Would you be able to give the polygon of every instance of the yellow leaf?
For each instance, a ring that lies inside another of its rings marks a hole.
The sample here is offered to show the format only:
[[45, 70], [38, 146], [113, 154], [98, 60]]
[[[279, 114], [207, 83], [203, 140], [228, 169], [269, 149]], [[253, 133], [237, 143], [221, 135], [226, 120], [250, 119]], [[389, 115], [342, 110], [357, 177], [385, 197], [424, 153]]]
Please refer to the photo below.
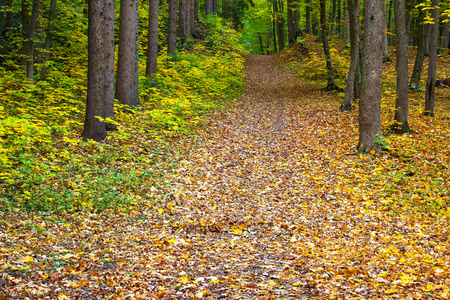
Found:
[[212, 209], [215, 210], [218, 208], [215, 206], [213, 206]]
[[299, 282], [295, 282], [291, 284], [296, 287], [301, 285], [300, 284]]
[[198, 298], [202, 298], [206, 293], [206, 291], [201, 291], [197, 293], [196, 296]]
[[236, 229], [233, 229], [233, 234], [237, 235], [242, 233], [242, 229], [238, 228], [234, 228]]
[[31, 265], [27, 265], [19, 269], [21, 270], [25, 270], [31, 267], [29, 266]]
[[170, 243], [175, 243], [176, 241], [177, 240], [173, 238], [166, 241]]
[[392, 289], [387, 290], [386, 289], [385, 294], [392, 294], [397, 292], [398, 290], [394, 288]]
[[29, 262], [33, 262], [33, 257], [29, 256], [25, 256], [27, 257], [23, 257], [18, 261], [27, 263]]
[[163, 213], [164, 211], [164, 210], [160, 208], [159, 210], [158, 208], [158, 211], [159, 213]]
[[189, 281], [189, 279], [185, 276], [178, 278], [180, 280], [184, 283], [190, 282]]
[[273, 281], [269, 281], [268, 284], [271, 286], [273, 286], [277, 284]]

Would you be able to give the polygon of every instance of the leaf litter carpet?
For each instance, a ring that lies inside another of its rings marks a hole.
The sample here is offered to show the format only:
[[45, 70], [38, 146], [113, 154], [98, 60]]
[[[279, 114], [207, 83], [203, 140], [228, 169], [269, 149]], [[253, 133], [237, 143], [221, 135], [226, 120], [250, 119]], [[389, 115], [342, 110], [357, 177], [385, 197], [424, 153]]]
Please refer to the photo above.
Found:
[[433, 218], [411, 211], [390, 212], [380, 195], [380, 181], [370, 181], [381, 174], [367, 172], [371, 157], [354, 157], [357, 132], [355, 113], [338, 113], [339, 103], [313, 86], [297, 80], [286, 70], [278, 67], [276, 57], [251, 55], [246, 60], [247, 86], [241, 100], [230, 109], [217, 113], [195, 138], [183, 141], [177, 146], [189, 154], [178, 157], [181, 161], [165, 179], [165, 183], [151, 194], [136, 196], [142, 200], [129, 213], [74, 214], [64, 219], [38, 216], [24, 216], [20, 222], [2, 224], [2, 231], [6, 230], [0, 245], [4, 275], [0, 282], [0, 292], [11, 298], [108, 299], [367, 299], [445, 299], [450, 297], [448, 221], [444, 219]]

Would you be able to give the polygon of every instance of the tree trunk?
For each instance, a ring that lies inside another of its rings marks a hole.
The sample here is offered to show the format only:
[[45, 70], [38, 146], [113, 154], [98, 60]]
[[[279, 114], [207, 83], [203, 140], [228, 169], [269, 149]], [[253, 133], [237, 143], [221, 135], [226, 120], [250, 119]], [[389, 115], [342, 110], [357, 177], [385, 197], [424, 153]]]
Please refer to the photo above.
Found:
[[297, 37], [301, 34], [300, 21], [300, 4], [298, 0], [293, 0], [293, 10], [294, 28], [295, 36]]
[[[351, 43], [350, 30], [349, 12], [348, 1], [346, 1], [344, 0], [344, 10], [345, 28], [345, 44]], [[358, 16], [359, 18], [359, 15]], [[359, 28], [358, 29], [359, 31]]]
[[311, 20], [311, 0], [306, 0], [306, 7], [305, 20], [306, 24], [305, 31], [307, 34], [311, 34], [312, 33]]
[[341, 39], [342, 37], [342, 28], [341, 23], [342, 19], [342, 15], [341, 0], [338, 0], [337, 7], [337, 28], [338, 38]]
[[208, 15], [212, 14], [213, 12], [213, 0], [205, 0], [205, 14]]
[[186, 23], [187, 23], [188, 18], [189, 4], [190, 0], [179, 0], [179, 12], [178, 23], [179, 37], [182, 45], [184, 45], [186, 42], [188, 36], [187, 27]]
[[56, 0], [51, 0], [50, 3], [49, 11], [48, 16], [48, 21], [46, 31], [46, 36], [44, 45], [44, 49], [42, 65], [40, 76], [40, 80], [46, 80], [48, 72], [49, 67], [47, 63], [50, 58], [50, 53], [53, 40], [54, 22], [55, 17], [56, 13]]
[[13, 8], [13, 4], [12, 0], [6, 0], [5, 5], [7, 9], [6, 14], [5, 26], [5, 30], [7, 34], [11, 34], [13, 32], [14, 28], [14, 21]]
[[[195, 27], [195, 22], [197, 14], [196, 13], [196, 2], [199, 0], [191, 0], [190, 3], [190, 7], [189, 22], [188, 27], [189, 25], [189, 36], [193, 36], [194, 31]], [[217, 13], [215, 12], [214, 11], [214, 5], [213, 7], [213, 14]], [[215, 8], [217, 9], [217, 2]]]
[[138, 87], [138, 0], [121, 0], [120, 11], [119, 43], [116, 87], [116, 98], [123, 104], [131, 106], [136, 106], [140, 105]]
[[392, 62], [392, 60], [389, 56], [388, 47], [388, 38], [389, 40], [388, 34], [387, 17], [386, 19], [387, 11], [387, 0], [385, 0], [384, 3], [384, 15], [385, 17], [384, 22], [385, 28], [383, 38], [384, 36], [383, 43], [383, 62]]
[[158, 44], [158, 22], [159, 0], [149, 0], [149, 15], [147, 47], [147, 55], [146, 74], [148, 77], [154, 79], [157, 71], [157, 66]]
[[432, 0], [432, 5], [435, 9], [432, 9], [431, 16], [434, 22], [431, 26], [432, 26], [430, 36], [429, 53], [429, 57], [428, 78], [426, 86], [425, 103], [425, 108], [424, 115], [434, 117], [435, 95], [436, 70], [437, 62], [437, 44], [438, 40], [439, 12], [439, 0]]
[[439, 48], [439, 54], [445, 53], [448, 48], [449, 42], [449, 34], [450, 22], [448, 22], [443, 24], [441, 31], [440, 43]]
[[288, 40], [290, 45], [294, 43], [295, 37], [295, 29], [293, 11], [293, 4], [294, 0], [287, 0], [287, 16], [288, 36]]
[[0, 40], [2, 40], [4, 28], [4, 24], [5, 14], [4, 10], [5, 8], [5, 2], [6, 1], [2, 0], [0, 2]]
[[382, 59], [383, 41], [383, 33], [385, 26], [385, 5], [384, 0], [366, 0], [364, 4], [364, 42], [363, 51], [362, 82], [361, 97], [359, 105], [359, 134], [358, 153], [364, 153], [373, 150], [379, 152], [383, 150], [384, 146], [384, 141], [381, 130], [381, 122], [380, 118], [381, 104], [382, 80], [382, 71], [383, 63]]
[[[104, 86], [104, 118], [114, 119], [114, 76], [115, 54], [115, 0], [104, 0], [104, 19], [103, 26], [104, 60], [104, 75], [105, 79]], [[117, 129], [116, 125], [107, 122], [105, 125], [107, 130], [115, 130]]]
[[396, 62], [397, 84], [397, 92], [395, 113], [393, 129], [395, 133], [404, 133], [410, 131], [408, 124], [408, 38], [406, 22], [407, 22], [405, 0], [396, 0], [394, 3], [394, 7], [396, 35]]
[[410, 88], [417, 91], [420, 91], [420, 80], [423, 67], [424, 56], [425, 52], [425, 45], [426, 37], [425, 26], [423, 23], [425, 15], [425, 11], [419, 7], [418, 25], [418, 29], [416, 33], [417, 47], [417, 53], [414, 65], [410, 83]]
[[26, 69], [26, 76], [30, 81], [31, 84], [34, 84], [34, 43], [36, 35], [37, 23], [39, 12], [40, 4], [40, 0], [33, 0], [32, 5], [31, 18], [29, 12], [29, 3], [25, 1], [22, 2], [24, 6], [22, 11], [23, 25], [23, 54], [22, 64]]
[[276, 31], [277, 25], [276, 20], [275, 13], [274, 13], [272, 25], [273, 35], [273, 39], [274, 53], [275, 53], [279, 52], [277, 50], [277, 29]]
[[170, 54], [174, 54], [176, 50], [176, 42], [177, 34], [176, 36], [177, 26], [177, 0], [168, 0], [169, 8], [168, 32], [168, 41], [167, 52]]
[[430, 40], [432, 28], [433, 27], [432, 24], [425, 24], [425, 35], [424, 50], [424, 54], [425, 56], [429, 56], [430, 54]]
[[327, 38], [327, 34], [326, 13], [326, 4], [325, 0], [320, 0], [320, 17], [322, 37], [322, 40], [324, 52], [326, 59], [326, 64], [328, 71], [328, 83], [326, 89], [327, 90], [338, 90], [337, 86], [335, 84], [334, 77], [334, 73], [330, 51]]
[[110, 32], [114, 30], [114, 23], [109, 20], [110, 16], [109, 12], [114, 4], [114, 0], [89, 0], [88, 17], [88, 73], [87, 96], [85, 122], [82, 137], [100, 142], [106, 138], [107, 133], [106, 124], [98, 119], [98, 117], [105, 118], [105, 103], [113, 102], [113, 94], [109, 92], [105, 92], [108, 86], [108, 82], [112, 76], [114, 79], [114, 69], [110, 69], [110, 62], [111, 58], [108, 58], [109, 53], [114, 53], [114, 45], [110, 43], [106, 43], [105, 33]]
[[360, 0], [347, 0], [349, 11], [349, 17], [350, 21], [349, 23], [351, 47], [351, 57], [350, 66], [347, 78], [347, 84], [346, 89], [345, 96], [341, 105], [340, 110], [345, 111], [349, 111], [354, 108], [352, 104], [353, 94], [355, 86], [355, 82], [357, 67], [359, 63], [359, 22]]
[[284, 18], [282, 17], [282, 13], [284, 9], [282, 0], [273, 0], [274, 10], [275, 15], [276, 19], [276, 27], [277, 35], [278, 39], [279, 51], [283, 50], [285, 46], [284, 41], [285, 43], [284, 26]]
[[332, 5], [331, 25], [330, 35], [331, 39], [334, 35], [335, 31], [336, 24], [335, 26], [336, 16], [336, 8], [337, 4], [336, 1], [338, 0], [333, 0]]

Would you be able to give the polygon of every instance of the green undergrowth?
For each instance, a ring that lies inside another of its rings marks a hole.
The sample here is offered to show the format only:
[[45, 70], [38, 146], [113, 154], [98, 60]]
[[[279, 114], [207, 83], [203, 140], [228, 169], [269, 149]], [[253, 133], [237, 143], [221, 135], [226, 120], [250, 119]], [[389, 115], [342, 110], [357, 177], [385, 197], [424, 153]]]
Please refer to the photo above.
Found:
[[141, 107], [131, 109], [116, 103], [115, 108], [118, 130], [111, 132], [103, 144], [79, 138], [83, 128], [86, 92], [86, 52], [87, 38], [84, 34], [86, 24], [81, 22], [67, 38], [72, 45], [83, 49], [76, 54], [61, 43], [56, 46], [48, 81], [37, 81], [35, 85], [28, 84], [16, 62], [11, 58], [7, 58], [8, 65], [2, 64], [0, 70], [0, 209], [8, 211], [21, 210], [50, 212], [99, 211], [106, 209], [125, 209], [140, 201], [149, 201], [154, 190], [164, 186], [164, 173], [171, 169], [181, 154], [172, 150], [178, 137], [193, 133], [209, 111], [223, 108], [237, 99], [243, 86], [243, 49], [238, 43], [239, 35], [218, 19], [211, 16], [198, 26], [204, 31], [204, 39], [200, 41], [190, 41], [190, 47], [171, 56], [160, 52], [156, 81], [149, 81], [145, 75], [145, 49], [140, 49], [140, 93]]

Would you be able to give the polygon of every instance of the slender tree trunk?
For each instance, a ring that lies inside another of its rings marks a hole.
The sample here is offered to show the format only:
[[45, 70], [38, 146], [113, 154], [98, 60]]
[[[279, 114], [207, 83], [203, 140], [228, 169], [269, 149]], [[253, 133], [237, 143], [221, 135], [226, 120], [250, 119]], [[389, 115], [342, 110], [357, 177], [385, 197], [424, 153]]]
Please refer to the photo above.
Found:
[[306, 0], [306, 7], [305, 20], [306, 24], [305, 31], [307, 34], [311, 34], [312, 33], [311, 20], [311, 0]]
[[[195, 22], [197, 14], [196, 13], [196, 2], [199, 0], [191, 0], [190, 3], [190, 7], [189, 22], [188, 27], [189, 25], [189, 36], [193, 36], [194, 31], [195, 27]], [[217, 2], [215, 2], [216, 6], [212, 7], [216, 9], [216, 11], [213, 10], [213, 14], [216, 14], [217, 8]]]
[[138, 87], [138, 0], [121, 0], [120, 11], [119, 43], [116, 86], [116, 98], [123, 104], [131, 106], [136, 106], [140, 105]]
[[32, 5], [31, 18], [29, 12], [29, 2], [22, 1], [24, 6], [22, 11], [23, 23], [23, 54], [22, 52], [23, 57], [22, 64], [26, 69], [26, 76], [30, 81], [30, 83], [34, 84], [34, 45], [36, 33], [38, 16], [39, 15], [40, 1], [38, 0], [33, 0]]
[[430, 54], [430, 40], [432, 28], [433, 27], [432, 24], [425, 24], [425, 34], [424, 51], [424, 56], [429, 56]]
[[373, 150], [379, 152], [383, 150], [384, 142], [382, 135], [380, 114], [381, 110], [382, 74], [383, 60], [382, 62], [383, 38], [383, 32], [386, 24], [385, 13], [385, 5], [384, 0], [365, 0], [364, 7], [364, 42], [363, 51], [362, 82], [361, 97], [359, 105], [359, 134], [358, 153], [364, 153]]
[[178, 24], [179, 36], [182, 45], [185, 45], [186, 41], [188, 37], [187, 26], [186, 24], [188, 19], [189, 4], [190, 0], [179, 0], [179, 9]]
[[294, 43], [295, 37], [295, 29], [293, 11], [293, 4], [294, 0], [287, 0], [287, 15], [288, 35], [288, 40], [290, 45]]
[[326, 4], [325, 0], [320, 0], [320, 17], [322, 37], [322, 40], [324, 52], [326, 59], [326, 64], [328, 71], [328, 83], [326, 89], [327, 90], [334, 90], [338, 89], [335, 83], [334, 78], [334, 73], [330, 51], [327, 38], [327, 34], [326, 13]]
[[341, 105], [340, 110], [344, 111], [349, 111], [353, 109], [352, 101], [355, 84], [356, 73], [359, 62], [359, 22], [360, 0], [347, 0], [348, 5], [349, 9], [349, 17], [350, 21], [349, 23], [351, 47], [351, 57], [350, 66], [347, 79], [347, 84], [346, 89], [345, 96]]
[[439, 12], [439, 0], [432, 0], [432, 5], [435, 9], [432, 9], [431, 16], [434, 22], [431, 29], [429, 51], [429, 57], [428, 78], [426, 86], [425, 103], [425, 108], [424, 115], [434, 117], [435, 95], [436, 70], [437, 62], [437, 44], [438, 40]]
[[416, 33], [417, 47], [417, 52], [410, 83], [410, 88], [417, 91], [420, 91], [420, 80], [423, 67], [425, 45], [426, 37], [425, 26], [423, 23], [425, 15], [425, 11], [419, 7], [418, 25], [418, 29]]
[[149, 0], [149, 16], [147, 46], [147, 54], [146, 75], [150, 78], [154, 79], [157, 71], [158, 40], [158, 26], [159, 4], [159, 0]]
[[5, 15], [4, 11], [5, 7], [5, 2], [6, 1], [2, 0], [0, 2], [0, 40], [1, 40], [3, 36], [4, 26]]
[[450, 22], [448, 22], [443, 24], [441, 31], [440, 43], [439, 48], [439, 54], [445, 53], [448, 48], [449, 42], [449, 34]]
[[332, 5], [331, 23], [330, 37], [332, 38], [334, 36], [336, 25], [335, 23], [336, 19], [336, 12], [337, 0], [333, 0]]
[[274, 49], [274, 53], [276, 53], [278, 52], [277, 47], [277, 32], [276, 28], [277, 28], [276, 18], [275, 13], [273, 17], [273, 22], [271, 23], [273, 23], [272, 27], [273, 33], [273, 41]]
[[176, 50], [177, 26], [177, 0], [168, 0], [169, 8], [168, 32], [168, 41], [167, 52], [170, 54], [174, 54]]
[[383, 40], [383, 62], [392, 62], [392, 60], [389, 56], [388, 47], [388, 38], [389, 40], [388, 34], [387, 17], [386, 19], [387, 11], [387, 0], [385, 0], [384, 3], [384, 17], [385, 15], [384, 25], [386, 26], [384, 31]]
[[[388, 32], [392, 32], [391, 30], [392, 18], [393, 0], [390, 0], [389, 3], [389, 10], [387, 11], [388, 15], [387, 20], [387, 30]], [[387, 39], [388, 43], [388, 47], [390, 45], [392, 45], [392, 38], [388, 35]], [[385, 0], [387, 1], [389, 0]]]
[[341, 0], [338, 0], [337, 7], [337, 28], [338, 38], [341, 39], [342, 37], [342, 28], [341, 23], [342, 19], [342, 15]]
[[6, 16], [5, 25], [5, 31], [10, 34], [13, 32], [14, 28], [14, 21], [13, 8], [13, 4], [12, 0], [6, 0], [5, 3], [5, 5], [7, 9], [5, 18]]
[[270, 50], [272, 46], [272, 33], [273, 31], [271, 26], [269, 24], [268, 31], [268, 42], [267, 47], [268, 51], [268, 55], [272, 54], [272, 51]]
[[217, 14], [218, 6], [218, 2], [217, 0], [213, 0], [212, 11], [213, 14]]
[[396, 0], [394, 3], [395, 23], [396, 33], [396, 62], [397, 84], [397, 90], [396, 105], [393, 129], [396, 133], [404, 133], [410, 131], [408, 124], [408, 38], [406, 22], [407, 21], [405, 0]]
[[[349, 12], [348, 1], [346, 1], [344, 0], [344, 10], [345, 28], [345, 44], [351, 43], [350, 31], [350, 27]], [[359, 28], [358, 29], [359, 31]]]
[[56, 13], [56, 0], [51, 0], [50, 3], [49, 11], [48, 16], [48, 21], [46, 31], [46, 36], [44, 45], [44, 49], [42, 65], [40, 76], [40, 80], [46, 80], [48, 72], [49, 67], [47, 63], [49, 61], [50, 57], [50, 53], [53, 40], [54, 22], [55, 17]]
[[284, 18], [283, 18], [281, 13], [282, 13], [284, 9], [282, 0], [273, 0], [273, 4], [276, 21], [276, 28], [278, 40], [279, 47], [279, 51], [283, 50], [285, 46], [284, 43], [285, 38], [284, 31]]
[[[115, 54], [115, 0], [104, 0], [104, 13], [103, 30], [104, 74], [104, 99], [103, 104], [104, 112], [103, 116], [106, 120], [108, 118], [113, 120], [115, 118], [114, 111], [114, 76]], [[117, 126], [111, 123], [107, 122], [105, 124], [107, 131], [116, 130]]]
[[301, 34], [300, 21], [300, 5], [299, 0], [293, 0], [293, 10], [294, 28], [295, 36], [297, 37]]

